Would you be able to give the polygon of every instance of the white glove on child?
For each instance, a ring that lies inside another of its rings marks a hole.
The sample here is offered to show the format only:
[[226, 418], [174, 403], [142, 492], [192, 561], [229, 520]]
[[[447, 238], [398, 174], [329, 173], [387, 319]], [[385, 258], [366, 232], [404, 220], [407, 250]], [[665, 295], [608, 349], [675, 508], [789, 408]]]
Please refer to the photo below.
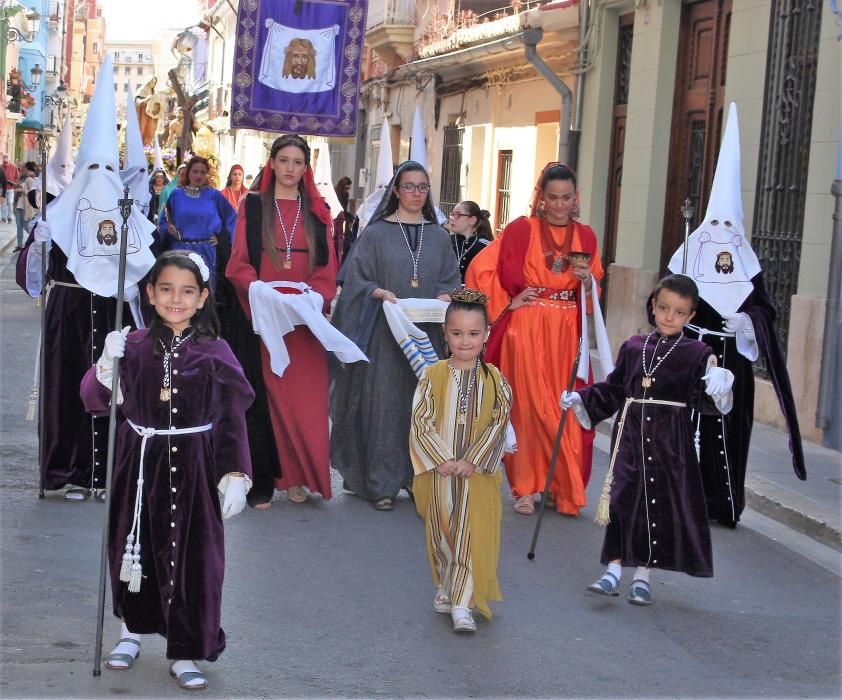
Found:
[[51, 230], [48, 223], [44, 221], [39, 221], [36, 225], [33, 234], [35, 243], [50, 243], [52, 238]]
[[749, 332], [753, 333], [754, 329], [751, 319], [746, 313], [741, 312], [734, 315], [730, 315], [724, 316], [725, 322], [724, 329], [729, 332], [737, 333], [742, 332]]
[[706, 381], [706, 386], [705, 393], [711, 396], [718, 396], [730, 392], [734, 382], [734, 377], [733, 373], [726, 369], [719, 367], [710, 367], [702, 379]]
[[247, 480], [241, 476], [233, 476], [229, 474], [225, 476], [226, 482], [224, 489], [222, 512], [222, 519], [226, 520], [239, 513], [243, 510], [246, 504], [246, 496], [248, 489]]
[[99, 361], [97, 364], [104, 369], [109, 369], [113, 367], [115, 359], [123, 357], [125, 350], [126, 339], [131, 327], [127, 326], [120, 331], [113, 331], [107, 334], [104, 344], [104, 349]]
[[565, 410], [573, 408], [577, 403], [581, 405], [581, 398], [578, 392], [571, 392], [563, 391], [559, 404], [562, 409]]

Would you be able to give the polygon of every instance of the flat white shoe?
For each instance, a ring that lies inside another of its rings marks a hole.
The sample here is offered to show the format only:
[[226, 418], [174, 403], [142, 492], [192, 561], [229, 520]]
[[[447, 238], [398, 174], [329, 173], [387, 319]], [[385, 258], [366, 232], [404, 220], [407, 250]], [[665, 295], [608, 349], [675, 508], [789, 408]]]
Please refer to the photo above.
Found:
[[435, 612], [445, 614], [451, 613], [452, 608], [452, 604], [449, 598], [442, 588], [436, 590], [433, 602], [433, 608]]
[[454, 632], [461, 632], [472, 633], [476, 631], [476, 623], [469, 608], [456, 607], [452, 607], [451, 614]]

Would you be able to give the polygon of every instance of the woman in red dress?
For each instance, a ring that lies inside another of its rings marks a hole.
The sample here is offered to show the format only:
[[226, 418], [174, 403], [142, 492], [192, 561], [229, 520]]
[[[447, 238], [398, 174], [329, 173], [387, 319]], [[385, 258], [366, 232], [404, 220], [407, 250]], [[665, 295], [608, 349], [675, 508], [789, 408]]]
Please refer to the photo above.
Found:
[[[336, 292], [337, 263], [331, 237], [333, 223], [328, 209], [315, 187], [308, 144], [298, 136], [286, 135], [275, 140], [258, 184], [247, 195], [238, 211], [235, 240], [226, 274], [235, 289], [245, 315], [250, 319], [249, 288], [252, 282], [303, 282], [322, 296], [326, 312]], [[249, 501], [256, 509], [270, 508], [274, 488], [287, 491], [288, 500], [299, 503], [307, 499], [305, 488], [330, 499], [328, 408], [328, 367], [326, 351], [306, 326], [298, 326], [283, 338], [291, 363], [281, 377], [271, 371], [269, 351], [259, 340], [259, 372], [248, 373], [249, 357], [238, 357], [253, 384], [263, 381], [263, 387], [255, 386], [256, 394], [264, 389], [277, 455], [277, 464], [268, 458], [253, 463], [255, 495]], [[259, 429], [257, 421], [249, 423], [252, 454], [266, 444], [266, 434]], [[281, 293], [297, 293], [285, 288]]]

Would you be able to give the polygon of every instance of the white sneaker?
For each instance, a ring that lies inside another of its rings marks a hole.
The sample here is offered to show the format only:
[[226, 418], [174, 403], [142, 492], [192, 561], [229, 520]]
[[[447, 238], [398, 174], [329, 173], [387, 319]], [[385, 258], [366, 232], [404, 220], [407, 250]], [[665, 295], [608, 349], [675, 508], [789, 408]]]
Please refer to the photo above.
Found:
[[444, 614], [451, 613], [452, 605], [449, 597], [442, 588], [437, 588], [436, 591], [433, 602], [433, 608], [435, 612]]
[[469, 608], [459, 607], [452, 607], [451, 612], [451, 616], [453, 623], [454, 632], [475, 632], [477, 628], [476, 623]]

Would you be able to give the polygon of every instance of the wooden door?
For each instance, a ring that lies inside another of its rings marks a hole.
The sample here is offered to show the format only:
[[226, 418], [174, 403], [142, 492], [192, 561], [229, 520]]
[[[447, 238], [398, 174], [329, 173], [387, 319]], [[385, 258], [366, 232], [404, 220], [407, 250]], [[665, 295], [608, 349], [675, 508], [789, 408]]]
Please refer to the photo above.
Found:
[[711, 187], [721, 135], [731, 6], [731, 0], [703, 0], [683, 6], [679, 41], [666, 193], [661, 255], [662, 271], [684, 239], [684, 222], [681, 209], [687, 197], [696, 211], [690, 225], [693, 230], [704, 215]]
[[497, 177], [497, 191], [495, 213], [495, 232], [499, 234], [509, 222], [510, 216], [511, 184], [511, 177], [513, 154], [513, 150], [498, 150]]
[[[605, 232], [602, 259], [604, 268], [608, 273], [610, 264], [616, 260], [616, 252], [618, 217], [621, 195], [626, 117], [629, 89], [634, 23], [634, 12], [619, 16], [617, 58], [615, 72], [615, 86], [613, 103], [612, 126], [606, 201]], [[610, 276], [607, 274], [603, 286], [606, 291]], [[603, 299], [608, 297], [603, 292]]]

